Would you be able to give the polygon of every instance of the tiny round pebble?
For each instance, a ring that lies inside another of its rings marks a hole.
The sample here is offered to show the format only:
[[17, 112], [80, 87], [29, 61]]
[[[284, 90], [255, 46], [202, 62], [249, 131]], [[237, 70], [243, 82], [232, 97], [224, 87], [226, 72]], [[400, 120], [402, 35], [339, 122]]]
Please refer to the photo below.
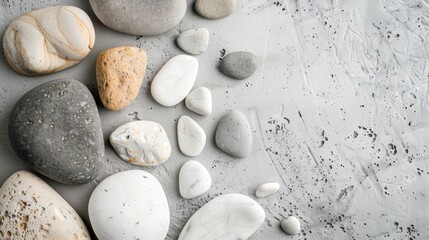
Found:
[[294, 235], [298, 234], [301, 230], [301, 228], [299, 220], [294, 216], [291, 216], [287, 218], [282, 220], [281, 222], [281, 226], [285, 233], [289, 234], [290, 235]]

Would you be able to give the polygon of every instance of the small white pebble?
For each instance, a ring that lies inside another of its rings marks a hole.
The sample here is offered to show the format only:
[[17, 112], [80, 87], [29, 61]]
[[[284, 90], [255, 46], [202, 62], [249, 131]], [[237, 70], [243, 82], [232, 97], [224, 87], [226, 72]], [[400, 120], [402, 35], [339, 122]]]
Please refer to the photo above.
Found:
[[281, 226], [284, 231], [285, 232], [290, 235], [294, 235], [298, 234], [301, 230], [301, 228], [299, 220], [294, 216], [291, 216], [287, 218], [282, 220], [281, 222]]
[[279, 191], [280, 186], [279, 183], [275, 182], [271, 183], [267, 183], [260, 185], [256, 191], [256, 193], [255, 195], [259, 198], [263, 198], [271, 195]]

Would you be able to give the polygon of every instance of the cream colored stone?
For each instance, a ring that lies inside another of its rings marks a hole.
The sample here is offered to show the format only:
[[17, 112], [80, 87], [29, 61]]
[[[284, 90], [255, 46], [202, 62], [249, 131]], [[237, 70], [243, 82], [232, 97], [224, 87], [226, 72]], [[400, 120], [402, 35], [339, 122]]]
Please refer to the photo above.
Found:
[[131, 104], [137, 96], [141, 87], [145, 72], [147, 63], [147, 56], [145, 51], [139, 48], [128, 46], [123, 46], [106, 50], [100, 54], [96, 62], [96, 76], [99, 94], [102, 102], [105, 107], [110, 110], [115, 111], [125, 108]]
[[85, 57], [86, 57], [94, 45], [95, 39], [95, 33], [93, 25], [88, 15], [82, 10], [76, 7], [70, 6], [55, 6], [44, 8], [27, 13], [19, 17], [10, 24], [6, 30], [3, 39], [3, 46], [6, 59], [11, 67], [20, 74], [34, 76], [47, 74], [60, 71], [70, 67], [78, 63]]
[[46, 183], [32, 173], [25, 171], [18, 171], [9, 177], [0, 189], [0, 239], [9, 240], [20, 240], [35, 239], [56, 240], [63, 239], [76, 240], [91, 239], [88, 231], [80, 217], [68, 203]]

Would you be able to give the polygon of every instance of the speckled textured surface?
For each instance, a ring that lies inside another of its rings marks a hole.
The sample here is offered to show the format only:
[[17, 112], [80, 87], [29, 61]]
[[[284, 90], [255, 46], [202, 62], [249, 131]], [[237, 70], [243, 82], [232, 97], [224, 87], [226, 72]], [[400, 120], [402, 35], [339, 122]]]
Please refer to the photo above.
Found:
[[[192, 11], [192, 4], [188, 4], [188, 12], [180, 25], [165, 34], [155, 37], [136, 37], [117, 33], [103, 26], [96, 18], [85, 1], [39, 1], [0, 2], [0, 22], [2, 29], [21, 12], [53, 4], [67, 4], [82, 7], [94, 21], [96, 32], [96, 45], [87, 58], [80, 64], [63, 72], [37, 78], [18, 76], [2, 58], [0, 65], [1, 78], [0, 111], [0, 178], [2, 182], [16, 170], [25, 168], [23, 162], [14, 155], [7, 139], [7, 119], [12, 107], [21, 95], [33, 87], [49, 80], [65, 77], [78, 79], [87, 85], [98, 99], [95, 81], [95, 59], [102, 50], [115, 46], [130, 45], [144, 48], [148, 55], [148, 67], [141, 91], [135, 102], [127, 109], [113, 113], [106, 110], [99, 104], [104, 136], [107, 144], [103, 173], [97, 181], [81, 186], [67, 186], [49, 182], [75, 209], [87, 221], [87, 203], [91, 192], [99, 181], [109, 175], [125, 169], [144, 169], [154, 174], [163, 186], [169, 201], [171, 222], [167, 239], [176, 239], [187, 220], [198, 208], [217, 195], [234, 192], [252, 195], [261, 183], [278, 181], [282, 184], [279, 193], [265, 199], [256, 199], [266, 211], [266, 222], [251, 239], [284, 239], [285, 235], [279, 225], [281, 219], [291, 214], [296, 215], [302, 223], [302, 232], [293, 239], [424, 239], [429, 237], [429, 187], [429, 153], [428, 65], [429, 3], [419, 0], [372, 0], [266, 1], [254, 0], [240, 1], [236, 13], [227, 18], [214, 21], [200, 18]], [[184, 103], [172, 108], [161, 107], [149, 95], [149, 82], [165, 62], [173, 56], [182, 53], [176, 46], [174, 41], [179, 32], [198, 27], [206, 27], [210, 32], [210, 45], [206, 52], [198, 57], [200, 68], [195, 87], [208, 86], [214, 98], [213, 114], [208, 117], [199, 116], [186, 109]], [[164, 125], [173, 147], [172, 157], [164, 165], [153, 168], [138, 167], [121, 161], [107, 143], [107, 137], [115, 128], [134, 119], [154, 120]], [[183, 113], [191, 116], [206, 130], [208, 142], [206, 148], [197, 159], [210, 170], [213, 182], [209, 192], [193, 200], [180, 199], [177, 180], [180, 167], [188, 158], [179, 152], [175, 133], [177, 120]], [[230, 109], [237, 109], [246, 115], [253, 131], [254, 145], [251, 157], [238, 160], [231, 158], [216, 148], [214, 142], [214, 131], [221, 116]], [[218, 72], [217, 65], [225, 54], [242, 50], [256, 53], [262, 65], [253, 76], [241, 82], [229, 79]]]

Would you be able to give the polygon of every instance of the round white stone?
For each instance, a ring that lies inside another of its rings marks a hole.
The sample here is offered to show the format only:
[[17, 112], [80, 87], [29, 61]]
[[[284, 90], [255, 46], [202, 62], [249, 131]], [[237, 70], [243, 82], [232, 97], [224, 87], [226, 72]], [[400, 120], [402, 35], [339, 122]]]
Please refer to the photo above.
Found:
[[178, 37], [176, 41], [179, 47], [184, 51], [190, 54], [197, 55], [201, 54], [207, 49], [209, 42], [209, 31], [205, 28], [200, 28], [196, 29], [192, 29], [181, 33]]
[[211, 186], [211, 177], [207, 169], [200, 163], [192, 160], [187, 162], [181, 167], [179, 175], [179, 187], [180, 193], [183, 198], [189, 199], [194, 198], [203, 194], [209, 190]]
[[164, 163], [171, 156], [171, 146], [167, 135], [163, 127], [158, 123], [150, 121], [135, 121], [124, 124], [111, 133], [109, 140], [116, 153], [125, 161], [136, 165], [145, 166], [155, 166]]
[[166, 196], [161, 185], [155, 177], [147, 172], [139, 170], [131, 170], [115, 174], [103, 180], [95, 189], [90, 197], [88, 209], [90, 221], [94, 231], [99, 239], [108, 240], [127, 239], [164, 240], [168, 232], [170, 219], [169, 208]]
[[299, 220], [294, 216], [291, 216], [287, 218], [282, 220], [281, 222], [281, 226], [284, 231], [288, 234], [290, 235], [294, 235], [298, 234], [301, 230], [301, 228]]
[[206, 116], [210, 115], [212, 112], [212, 97], [211, 93], [209, 89], [205, 87], [200, 87], [191, 91], [187, 97], [186, 96], [185, 103], [186, 107], [190, 110], [201, 115]]
[[182, 116], [179, 120], [177, 125], [177, 129], [178, 141], [179, 147], [183, 154], [188, 156], [193, 157], [200, 155], [204, 148], [206, 141], [206, 135], [203, 129], [191, 118], [187, 116]]
[[263, 208], [254, 200], [246, 196], [239, 194], [226, 194], [215, 198], [199, 209], [188, 221], [184, 227], [179, 237], [179, 240], [190, 240], [213, 239], [247, 239], [264, 223], [265, 215]]
[[255, 195], [259, 198], [263, 198], [271, 195], [274, 194], [279, 191], [280, 187], [279, 183], [275, 182], [271, 183], [267, 183], [260, 185], [256, 191], [256, 193]]
[[166, 106], [173, 106], [181, 102], [188, 95], [192, 88], [196, 79], [198, 71], [198, 60], [194, 57], [186, 55], [178, 55], [169, 60], [159, 71], [154, 78], [151, 87], [151, 93], [154, 99], [160, 104]]

